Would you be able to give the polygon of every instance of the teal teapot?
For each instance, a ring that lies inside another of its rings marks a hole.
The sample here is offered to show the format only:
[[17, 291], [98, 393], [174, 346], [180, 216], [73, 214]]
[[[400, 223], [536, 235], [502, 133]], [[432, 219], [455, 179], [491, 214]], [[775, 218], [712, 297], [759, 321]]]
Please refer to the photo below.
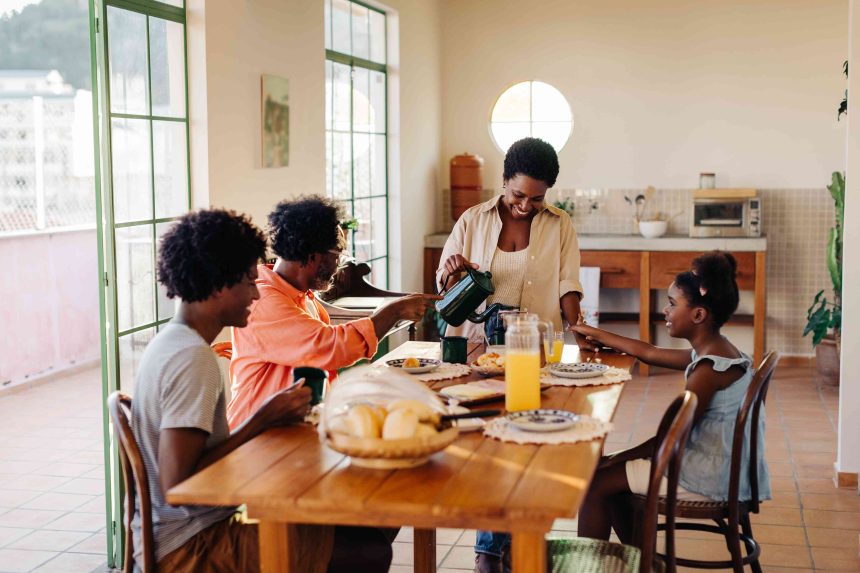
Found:
[[[467, 319], [474, 323], [483, 323], [500, 309], [510, 308], [498, 303], [491, 304], [480, 314], [476, 314], [475, 310], [495, 291], [490, 272], [482, 272], [472, 268], [468, 268], [464, 277], [449, 289], [442, 291], [443, 298], [436, 303], [436, 309], [445, 322], [453, 326], [461, 326]], [[443, 284], [447, 284], [449, 276], [443, 279]]]

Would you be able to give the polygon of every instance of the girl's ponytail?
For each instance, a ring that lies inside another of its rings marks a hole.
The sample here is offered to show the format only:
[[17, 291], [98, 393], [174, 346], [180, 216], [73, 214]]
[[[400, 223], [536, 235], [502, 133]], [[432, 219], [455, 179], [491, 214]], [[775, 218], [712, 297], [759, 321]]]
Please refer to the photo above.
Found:
[[736, 281], [737, 271], [737, 263], [735, 259], [730, 253], [723, 251], [711, 251], [700, 256], [693, 260], [691, 270], [677, 275], [675, 280], [676, 286], [682, 290], [693, 305], [699, 305], [704, 307], [711, 313], [715, 326], [719, 328], [728, 321], [737, 308], [739, 300], [739, 292]]

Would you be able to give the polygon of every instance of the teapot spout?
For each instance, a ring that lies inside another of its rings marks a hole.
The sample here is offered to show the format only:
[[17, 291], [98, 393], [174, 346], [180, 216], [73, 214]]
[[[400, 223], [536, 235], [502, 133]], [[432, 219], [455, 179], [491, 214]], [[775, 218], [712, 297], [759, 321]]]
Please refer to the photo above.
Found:
[[483, 323], [496, 313], [497, 311], [512, 308], [500, 303], [493, 303], [487, 307], [482, 313], [478, 314], [474, 313], [470, 313], [468, 317], [468, 321], [475, 323]]

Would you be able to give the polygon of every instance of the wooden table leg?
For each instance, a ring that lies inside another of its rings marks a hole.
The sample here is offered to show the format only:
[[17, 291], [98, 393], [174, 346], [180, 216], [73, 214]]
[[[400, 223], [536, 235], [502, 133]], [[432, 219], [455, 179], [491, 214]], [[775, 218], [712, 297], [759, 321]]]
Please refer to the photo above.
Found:
[[512, 532], [512, 571], [515, 573], [545, 573], [547, 569], [547, 552], [544, 532], [537, 532], [529, 531], [527, 532]]
[[[639, 327], [639, 336], [641, 340], [647, 343], [651, 343], [651, 301], [650, 278], [650, 253], [646, 251], [642, 251], [640, 258], [640, 304]], [[639, 374], [643, 376], [648, 376], [650, 372], [649, 366], [643, 362], [639, 361]]]
[[436, 573], [436, 529], [420, 529], [416, 528], [413, 532], [414, 573]]
[[260, 565], [261, 573], [298, 573], [297, 569], [291, 567], [291, 551], [290, 544], [295, 534], [295, 525], [284, 523], [268, 521], [260, 521], [258, 526], [260, 553]]

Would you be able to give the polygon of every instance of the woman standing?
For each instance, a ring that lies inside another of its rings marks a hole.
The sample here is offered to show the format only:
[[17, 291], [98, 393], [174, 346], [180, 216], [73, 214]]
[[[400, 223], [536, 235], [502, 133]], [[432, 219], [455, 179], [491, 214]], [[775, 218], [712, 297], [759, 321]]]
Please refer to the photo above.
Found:
[[[436, 277], [439, 286], [451, 286], [468, 267], [492, 272], [495, 293], [485, 303], [498, 302], [521, 310], [538, 314], [542, 320], [552, 323], [556, 330], [562, 330], [562, 315], [569, 326], [578, 322], [582, 289], [579, 279], [580, 256], [576, 234], [571, 219], [564, 211], [546, 204], [545, 197], [548, 190], [555, 184], [559, 170], [558, 156], [551, 145], [537, 138], [524, 138], [514, 143], [505, 156], [503, 178], [504, 194], [469, 209], [458, 220], [445, 245]], [[483, 328], [479, 325], [468, 322], [458, 327], [448, 325], [446, 335], [462, 335], [476, 342], [483, 342]], [[583, 339], [577, 338], [582, 346], [587, 346]]]
[[[555, 330], [562, 330], [562, 315], [569, 328], [578, 323], [582, 285], [579, 280], [580, 256], [576, 234], [570, 217], [562, 210], [546, 205], [546, 192], [555, 184], [559, 170], [558, 156], [551, 145], [537, 138], [526, 138], [513, 143], [505, 156], [503, 178], [504, 194], [469, 209], [458, 220], [444, 247], [436, 279], [439, 286], [448, 287], [469, 267], [491, 272], [495, 291], [485, 304], [496, 302], [539, 315], [541, 320], [552, 323]], [[475, 544], [476, 560], [475, 571], [481, 573], [501, 573], [503, 561], [508, 563], [510, 555], [510, 536], [505, 533], [478, 531]], [[468, 321], [459, 327], [447, 326], [446, 335], [464, 335], [476, 343], [485, 340], [482, 326]], [[585, 348], [589, 345], [580, 335], [575, 334], [578, 343]]]

